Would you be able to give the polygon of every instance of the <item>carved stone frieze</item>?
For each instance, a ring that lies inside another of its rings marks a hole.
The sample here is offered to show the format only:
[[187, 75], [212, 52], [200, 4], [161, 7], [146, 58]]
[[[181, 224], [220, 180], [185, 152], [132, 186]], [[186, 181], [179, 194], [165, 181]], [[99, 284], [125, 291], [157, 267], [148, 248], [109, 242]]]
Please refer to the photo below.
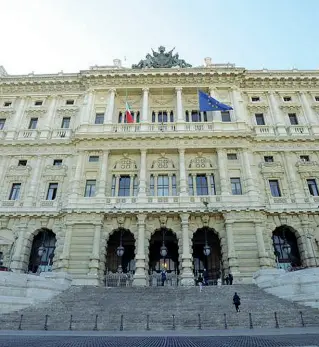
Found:
[[58, 117], [72, 117], [76, 115], [79, 111], [79, 107], [77, 106], [70, 106], [64, 105], [66, 106], [61, 106], [56, 109], [56, 113]]
[[6, 176], [13, 176], [18, 177], [25, 176], [29, 176], [32, 169], [31, 166], [28, 165], [24, 166], [13, 166], [13, 165], [9, 167], [7, 171]]
[[0, 117], [9, 118], [16, 112], [15, 109], [11, 108], [0, 108]]
[[39, 107], [34, 106], [27, 108], [25, 111], [26, 115], [27, 115], [31, 117], [40, 117], [46, 113], [47, 112], [47, 108], [45, 107]]
[[43, 172], [43, 176], [65, 176], [68, 168], [67, 167], [66, 165], [61, 165], [59, 166], [55, 165], [47, 165], [44, 170]]
[[310, 162], [304, 161], [298, 161], [296, 164], [297, 170], [300, 174], [304, 173], [307, 174], [314, 173], [318, 174], [319, 172], [319, 163], [316, 161], [308, 161]]
[[264, 174], [284, 174], [284, 168], [281, 163], [282, 162], [262, 162], [261, 164], [260, 162], [261, 173]]

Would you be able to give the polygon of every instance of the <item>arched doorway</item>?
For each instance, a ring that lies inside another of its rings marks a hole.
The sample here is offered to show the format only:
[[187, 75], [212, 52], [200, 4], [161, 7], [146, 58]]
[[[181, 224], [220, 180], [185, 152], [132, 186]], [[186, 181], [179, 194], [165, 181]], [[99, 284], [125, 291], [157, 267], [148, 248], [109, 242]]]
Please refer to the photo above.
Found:
[[[135, 271], [135, 239], [133, 234], [128, 229], [120, 228], [115, 230], [109, 238], [107, 245], [106, 268], [105, 266], [106, 274], [113, 273], [121, 272], [133, 275]], [[120, 251], [119, 247], [124, 247]]]
[[208, 284], [217, 284], [217, 280], [222, 277], [221, 258], [221, 247], [219, 238], [217, 234], [214, 229], [208, 227], [204, 227], [197, 230], [193, 235], [193, 258], [194, 272], [195, 278], [206, 269], [208, 273]]
[[301, 266], [301, 260], [296, 237], [291, 227], [285, 225], [278, 227], [274, 230], [272, 235], [274, 251], [276, 256], [277, 266], [284, 269], [287, 269], [291, 267]]
[[154, 231], [154, 233], [151, 237], [149, 247], [149, 282], [150, 286], [158, 286], [162, 285], [161, 278], [161, 272], [164, 268], [167, 274], [165, 285], [172, 286], [178, 285], [179, 266], [178, 241], [176, 236], [171, 229], [163, 227]]
[[29, 260], [28, 271], [33, 273], [48, 272], [52, 271], [52, 267], [53, 263], [55, 247], [56, 243], [56, 238], [55, 234], [50, 230], [45, 228], [41, 228], [38, 233], [33, 239], [30, 256]]

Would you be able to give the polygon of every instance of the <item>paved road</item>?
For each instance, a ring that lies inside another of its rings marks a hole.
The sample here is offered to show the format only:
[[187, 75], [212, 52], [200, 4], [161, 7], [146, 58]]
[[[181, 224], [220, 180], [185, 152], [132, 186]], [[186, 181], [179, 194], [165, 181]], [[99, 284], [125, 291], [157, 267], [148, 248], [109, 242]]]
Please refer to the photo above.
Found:
[[45, 336], [29, 335], [0, 335], [0, 347], [83, 347], [175, 347], [278, 347], [319, 347], [319, 333], [317, 334], [292, 335], [240, 336], [142, 336], [85, 336], [61, 336], [49, 335]]

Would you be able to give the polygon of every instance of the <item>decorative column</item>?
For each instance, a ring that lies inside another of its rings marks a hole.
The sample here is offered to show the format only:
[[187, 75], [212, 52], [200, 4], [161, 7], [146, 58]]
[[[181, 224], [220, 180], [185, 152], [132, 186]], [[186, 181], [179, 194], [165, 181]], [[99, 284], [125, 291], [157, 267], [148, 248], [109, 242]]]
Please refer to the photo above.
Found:
[[181, 285], [186, 286], [194, 286], [194, 275], [192, 269], [192, 257], [190, 253], [189, 227], [189, 214], [185, 213], [182, 213], [181, 215], [180, 213], [182, 232], [182, 243], [183, 247], [182, 260], [182, 268], [181, 281]]
[[298, 177], [297, 179], [296, 168], [296, 159], [293, 154], [294, 153], [286, 153], [282, 152], [281, 154], [283, 161], [285, 165], [285, 172], [287, 176], [288, 183], [291, 190], [292, 196], [292, 202], [295, 203], [304, 203], [304, 195], [302, 189], [302, 184], [300, 184]]
[[270, 107], [273, 118], [274, 121], [279, 135], [285, 135], [287, 134], [284, 123], [282, 119], [282, 113], [280, 109], [274, 92], [270, 91], [268, 94], [270, 103]]
[[226, 151], [223, 149], [219, 149], [217, 150], [218, 164], [219, 175], [220, 181], [221, 195], [227, 195], [226, 196], [230, 194], [229, 189], [228, 175], [227, 168], [227, 160]]
[[67, 272], [69, 268], [70, 249], [72, 236], [72, 225], [70, 224], [66, 224], [65, 227], [65, 236], [64, 240], [63, 249], [60, 259], [59, 270], [62, 271]]
[[23, 269], [24, 254], [22, 254], [23, 246], [24, 245], [27, 228], [28, 224], [26, 219], [25, 221], [20, 222], [18, 227], [17, 228], [17, 233], [18, 239], [17, 237], [16, 241], [12, 258], [11, 262], [9, 265], [10, 269], [11, 269], [15, 272], [21, 272], [25, 269]]
[[149, 92], [149, 88], [143, 88], [143, 99], [142, 112], [141, 123], [146, 122], [148, 122], [148, 110]]
[[89, 89], [88, 93], [84, 96], [84, 99], [81, 112], [80, 120], [81, 124], [79, 125], [87, 125], [89, 124], [92, 111], [93, 102], [94, 96], [94, 91], [93, 89]]
[[36, 202], [37, 190], [39, 186], [39, 177], [41, 170], [41, 156], [38, 156], [35, 160], [34, 165], [32, 169], [32, 175], [30, 184], [27, 191], [27, 196], [25, 202], [26, 206], [30, 206], [28, 207], [34, 206]]
[[146, 278], [145, 249], [145, 227], [146, 215], [144, 214], [140, 214], [138, 215], [137, 215], [138, 237], [137, 254], [135, 258], [136, 260], [136, 270], [134, 276], [133, 285], [136, 286], [146, 286], [147, 282]]
[[245, 173], [245, 183], [248, 195], [249, 195], [255, 200], [259, 199], [258, 198], [258, 194], [257, 193], [255, 184], [251, 169], [252, 160], [251, 159], [251, 154], [248, 150], [244, 150], [241, 152], [243, 156], [243, 162], [242, 160], [243, 165], [243, 169]]
[[114, 109], [115, 103], [115, 96], [116, 90], [115, 88], [111, 88], [109, 91], [109, 99], [108, 106], [106, 111], [106, 115], [104, 121], [107, 124], [112, 124], [113, 120]]
[[146, 197], [146, 160], [147, 150], [142, 148], [141, 153], [140, 169], [139, 186], [138, 197], [142, 198]]
[[187, 183], [186, 178], [185, 159], [185, 149], [179, 149], [179, 166], [180, 184], [180, 196], [187, 196]]
[[257, 241], [258, 253], [260, 265], [261, 268], [266, 268], [270, 267], [269, 257], [266, 251], [265, 250], [265, 246], [263, 234], [263, 223], [258, 221], [259, 222], [255, 222], [256, 239]]
[[[217, 122], [219, 122], [217, 123], [222, 122], [221, 115], [221, 111], [208, 111], [212, 113], [212, 119], [213, 123]], [[209, 88], [210, 96], [213, 97], [215, 99], [217, 99], [216, 90], [215, 88], [211, 87]]]
[[80, 194], [80, 184], [82, 172], [83, 161], [84, 157], [84, 153], [80, 152], [79, 153], [77, 157], [77, 163], [74, 178], [72, 187], [72, 191], [71, 198], [73, 199], [77, 199], [77, 198]]
[[174, 90], [176, 90], [176, 104], [177, 118], [177, 122], [176, 120], [177, 125], [176, 126], [178, 131], [183, 131], [185, 126], [185, 123], [183, 111], [182, 94], [182, 87], [178, 87]]
[[99, 272], [100, 262], [100, 251], [101, 231], [101, 224], [95, 224], [95, 229], [93, 243], [92, 253], [90, 257], [89, 270], [89, 277], [95, 281], [91, 284], [99, 285], [98, 272]]
[[246, 118], [246, 114], [243, 103], [240, 90], [238, 88], [234, 88], [232, 91], [232, 96], [234, 107], [234, 109], [237, 123], [238, 122], [245, 122]]
[[314, 111], [311, 107], [308, 100], [307, 95], [308, 94], [304, 92], [300, 92], [299, 94], [302, 104], [305, 116], [311, 126], [311, 129], [314, 134], [317, 135], [319, 134], [319, 122], [317, 121], [317, 117]]
[[228, 257], [229, 271], [234, 277], [234, 281], [236, 281], [236, 276], [238, 276], [240, 272], [239, 271], [237, 255], [236, 255], [234, 242], [233, 233], [233, 222], [231, 221], [225, 221], [226, 235], [227, 239]]
[[103, 152], [100, 165], [100, 176], [98, 186], [97, 197], [100, 198], [105, 198], [105, 193], [107, 180], [108, 162], [109, 150], [105, 150], [107, 151], [103, 151]]

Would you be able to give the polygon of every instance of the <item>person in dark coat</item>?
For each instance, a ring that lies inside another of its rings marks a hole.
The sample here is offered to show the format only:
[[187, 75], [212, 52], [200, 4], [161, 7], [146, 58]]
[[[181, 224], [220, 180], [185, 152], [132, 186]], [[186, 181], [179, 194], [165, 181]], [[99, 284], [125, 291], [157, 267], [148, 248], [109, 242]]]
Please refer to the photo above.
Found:
[[241, 305], [240, 298], [237, 293], [236, 291], [233, 297], [233, 304], [235, 305], [236, 311], [236, 312], [240, 312], [239, 306]]
[[208, 271], [205, 269], [204, 268], [203, 275], [203, 284], [207, 286], [208, 284]]
[[167, 278], [167, 273], [165, 269], [166, 268], [162, 269], [161, 274], [161, 278], [162, 286], [166, 285], [165, 284], [165, 282]]
[[229, 284], [232, 285], [233, 283], [233, 276], [230, 272], [228, 276], [229, 282]]
[[227, 275], [224, 280], [225, 280], [226, 285], [230, 284], [229, 283], [229, 278]]

